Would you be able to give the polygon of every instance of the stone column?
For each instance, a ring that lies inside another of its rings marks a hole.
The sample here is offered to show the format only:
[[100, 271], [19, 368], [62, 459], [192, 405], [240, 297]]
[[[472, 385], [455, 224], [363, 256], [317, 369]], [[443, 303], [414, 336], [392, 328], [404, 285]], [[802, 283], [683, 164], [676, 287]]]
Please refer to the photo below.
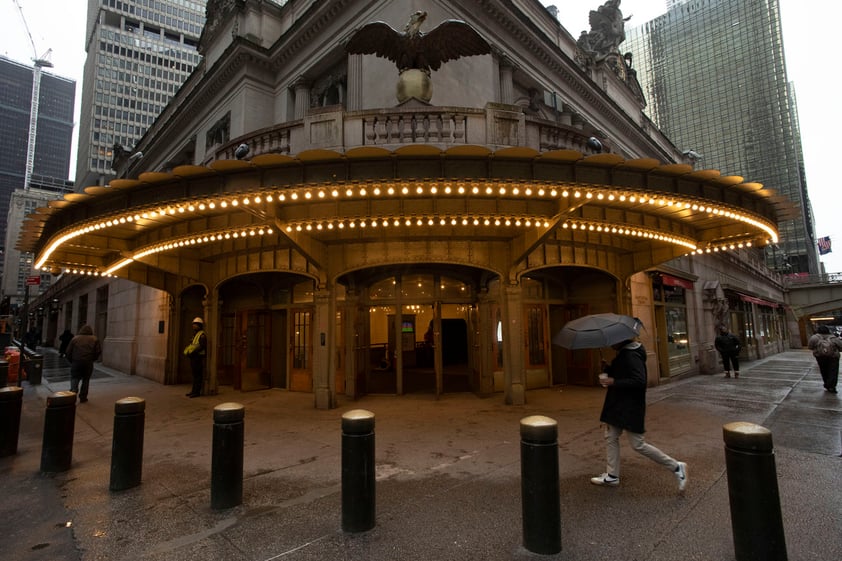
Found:
[[362, 55], [356, 54], [352, 54], [348, 56], [347, 82], [347, 100], [346, 109], [350, 111], [362, 110], [362, 75]]
[[335, 334], [335, 327], [333, 319], [335, 315], [335, 296], [334, 291], [321, 286], [315, 293], [315, 306], [313, 322], [314, 327], [313, 370], [315, 398], [315, 408], [320, 409], [330, 409], [335, 407], [335, 392], [333, 378], [335, 374], [334, 344]]
[[214, 289], [215, 294], [206, 298], [203, 304], [205, 324], [204, 328], [206, 333], [207, 342], [206, 367], [206, 373], [204, 385], [204, 395], [216, 395], [218, 392], [218, 377], [217, 369], [219, 356], [216, 351], [218, 347], [218, 337], [220, 332], [218, 323], [219, 317], [219, 300], [218, 289]]
[[514, 97], [513, 74], [514, 68], [510, 59], [504, 56], [500, 58], [499, 63], [500, 95], [500, 103], [513, 105], [514, 101]]
[[310, 84], [303, 76], [296, 79], [293, 84], [295, 96], [294, 117], [296, 119], [303, 119], [306, 115], [310, 105]]
[[504, 286], [501, 291], [502, 302], [503, 338], [504, 387], [505, 403], [509, 405], [525, 405], [525, 398], [526, 380], [524, 350], [525, 335], [523, 322], [522, 287], [518, 283]]

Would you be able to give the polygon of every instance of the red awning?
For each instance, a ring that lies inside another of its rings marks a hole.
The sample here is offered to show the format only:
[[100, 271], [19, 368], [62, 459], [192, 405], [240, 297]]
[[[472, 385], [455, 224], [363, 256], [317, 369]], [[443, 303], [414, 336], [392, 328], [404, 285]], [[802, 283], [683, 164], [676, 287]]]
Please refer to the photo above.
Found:
[[660, 273], [660, 276], [664, 285], [675, 286], [681, 287], [687, 289], [693, 289], [694, 285], [693, 281], [688, 280], [662, 273]]
[[752, 303], [773, 308], [778, 308], [780, 305], [777, 303], [771, 302], [755, 297], [742, 294], [739, 294], [740, 299], [743, 301]]

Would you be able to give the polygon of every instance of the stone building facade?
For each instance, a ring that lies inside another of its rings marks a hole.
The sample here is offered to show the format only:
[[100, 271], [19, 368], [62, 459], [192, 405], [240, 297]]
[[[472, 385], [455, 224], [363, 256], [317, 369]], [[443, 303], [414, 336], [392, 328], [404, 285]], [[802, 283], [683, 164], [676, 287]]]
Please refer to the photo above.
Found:
[[[764, 356], [789, 347], [780, 278], [762, 266], [762, 246], [777, 239], [776, 223], [794, 211], [789, 203], [758, 184], [696, 168], [641, 113], [645, 103], [631, 67], [618, 53], [587, 51], [535, 0], [367, 1], [208, 1], [207, 23], [200, 42], [201, 63], [135, 148], [143, 157], [118, 161], [119, 179], [67, 197], [32, 215], [19, 244], [36, 254], [36, 264], [61, 277], [47, 297], [61, 301], [58, 322], [96, 322], [109, 366], [166, 383], [187, 382], [189, 368], [182, 354], [194, 316], [206, 317], [209, 345], [207, 393], [224, 384], [240, 390], [275, 388], [313, 393], [316, 408], [333, 408], [341, 395], [471, 392], [500, 395], [508, 404], [524, 404], [529, 389], [559, 384], [595, 384], [599, 352], [553, 346], [551, 337], [570, 319], [596, 312], [625, 312], [643, 320], [651, 385], [674, 376], [714, 372], [718, 367], [712, 345], [716, 326], [725, 322], [744, 338], [747, 356]], [[439, 24], [453, 19], [468, 25], [489, 45], [486, 53], [467, 56], [447, 52], [438, 69], [401, 68], [388, 55], [348, 53], [347, 44], [373, 22], [385, 22], [398, 37], [411, 13], [427, 11], [420, 31], [437, 41], [424, 48], [443, 51], [458, 38], [434, 31]], [[399, 97], [400, 90], [413, 92], [409, 79], [422, 81], [432, 94]]]

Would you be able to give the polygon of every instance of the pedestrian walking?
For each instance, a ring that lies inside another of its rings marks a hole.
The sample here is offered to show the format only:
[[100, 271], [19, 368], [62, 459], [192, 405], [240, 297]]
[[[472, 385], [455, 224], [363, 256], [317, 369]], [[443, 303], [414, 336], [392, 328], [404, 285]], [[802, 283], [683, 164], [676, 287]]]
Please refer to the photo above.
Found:
[[186, 394], [187, 397], [194, 398], [200, 396], [203, 387], [204, 371], [204, 366], [207, 349], [207, 338], [203, 328], [204, 320], [200, 317], [195, 317], [192, 323], [194, 334], [190, 344], [184, 350], [184, 355], [189, 357], [192, 376], [192, 388], [190, 393]]
[[726, 327], [721, 327], [719, 334], [715, 339], [715, 348], [719, 353], [722, 360], [726, 378], [730, 378], [732, 369], [734, 373], [734, 378], [739, 378], [739, 356], [741, 349], [741, 344], [739, 338], [728, 330]]
[[840, 358], [840, 350], [842, 350], [842, 340], [831, 333], [829, 329], [826, 325], [820, 325], [808, 341], [808, 348], [813, 351], [813, 354], [817, 362], [826, 392], [837, 393], [838, 374]]
[[604, 375], [600, 375], [600, 382], [607, 390], [600, 419], [605, 426], [604, 436], [606, 441], [607, 461], [606, 471], [599, 476], [591, 478], [591, 483], [603, 486], [618, 486], [620, 481], [620, 448], [619, 439], [624, 430], [627, 434], [628, 440], [634, 451], [670, 469], [677, 479], [679, 492], [683, 492], [688, 481], [687, 466], [685, 462], [678, 461], [644, 440], [647, 380], [646, 355], [645, 347], [638, 341], [633, 338], [611, 346], [617, 353], [610, 365], [603, 359], [602, 364]]
[[68, 346], [73, 337], [72, 332], [66, 328], [63, 333], [59, 337], [60, 344], [59, 349], [59, 356], [64, 357]]
[[77, 335], [70, 340], [66, 350], [65, 355], [71, 364], [70, 370], [71, 380], [71, 391], [77, 394], [81, 403], [88, 402], [89, 383], [93, 370], [93, 363], [100, 357], [102, 350], [100, 341], [93, 333], [92, 328], [88, 325], [83, 325], [79, 330]]

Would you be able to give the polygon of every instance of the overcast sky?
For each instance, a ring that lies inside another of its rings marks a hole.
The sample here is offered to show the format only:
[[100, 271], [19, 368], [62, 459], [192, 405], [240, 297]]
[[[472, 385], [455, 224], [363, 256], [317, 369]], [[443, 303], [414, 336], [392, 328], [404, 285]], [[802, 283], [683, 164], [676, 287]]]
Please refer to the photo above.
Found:
[[[842, 272], [842, 224], [834, 168], [839, 155], [835, 154], [838, 144], [834, 139], [842, 128], [842, 111], [837, 94], [838, 78], [833, 73], [839, 40], [833, 31], [835, 23], [842, 21], [842, 2], [834, 0], [779, 0], [781, 7], [788, 78], [794, 83], [797, 98], [808, 187], [816, 223], [816, 236], [831, 236], [835, 251], [821, 258], [828, 272]], [[17, 61], [29, 64], [34, 56], [40, 57], [50, 48], [54, 74], [77, 80], [77, 134], [79, 104], [84, 59], [86, 0], [0, 0], [0, 54]], [[605, 0], [541, 0], [544, 5], [555, 4], [559, 9], [559, 21], [576, 38], [582, 30], [589, 30], [588, 13], [602, 4]], [[626, 26], [637, 26], [665, 12], [666, 0], [622, 0], [620, 6], [625, 16], [633, 16]], [[17, 5], [21, 6], [35, 45], [33, 50]], [[75, 164], [70, 171], [71, 179], [75, 172]], [[75, 139], [73, 155], [75, 160]]]

